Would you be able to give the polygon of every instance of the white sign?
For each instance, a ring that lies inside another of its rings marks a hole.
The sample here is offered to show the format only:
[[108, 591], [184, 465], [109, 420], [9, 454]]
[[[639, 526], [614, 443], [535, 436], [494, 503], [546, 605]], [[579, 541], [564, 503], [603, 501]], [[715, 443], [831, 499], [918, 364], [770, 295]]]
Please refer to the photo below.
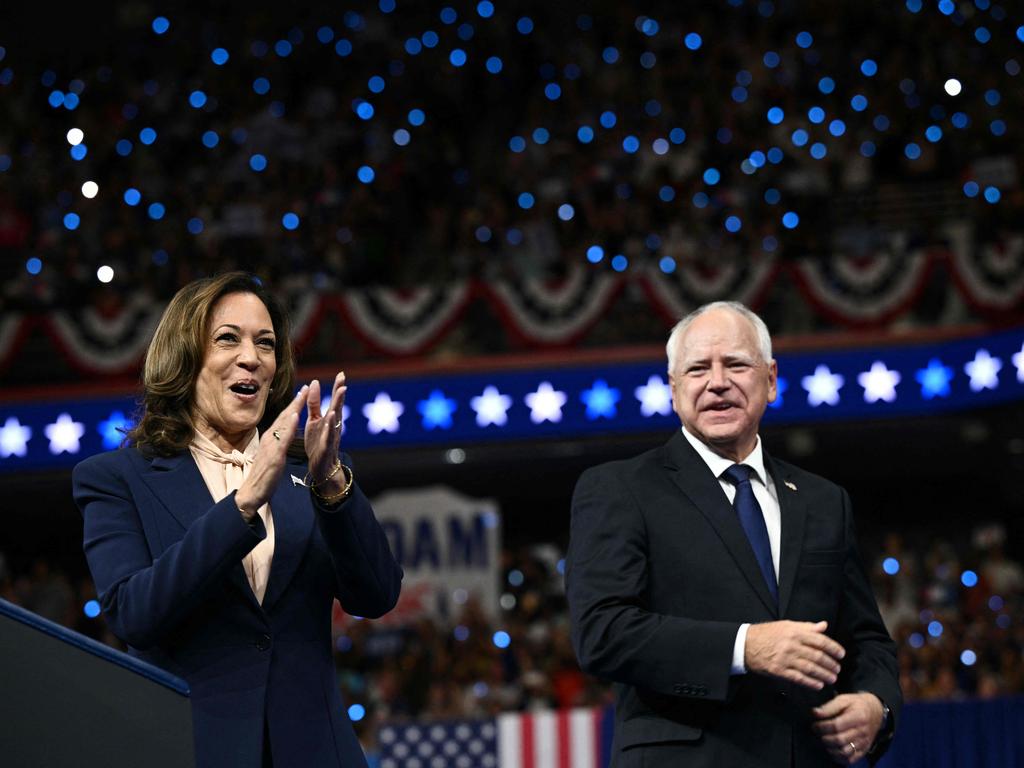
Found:
[[495, 500], [470, 498], [444, 486], [388, 491], [372, 501], [374, 511], [388, 537], [393, 552], [404, 571], [401, 596], [397, 607], [379, 621], [388, 624], [404, 624], [426, 616], [446, 621], [457, 618], [469, 601], [475, 602], [489, 619], [497, 619], [499, 612], [499, 600], [501, 536], [500, 515]]

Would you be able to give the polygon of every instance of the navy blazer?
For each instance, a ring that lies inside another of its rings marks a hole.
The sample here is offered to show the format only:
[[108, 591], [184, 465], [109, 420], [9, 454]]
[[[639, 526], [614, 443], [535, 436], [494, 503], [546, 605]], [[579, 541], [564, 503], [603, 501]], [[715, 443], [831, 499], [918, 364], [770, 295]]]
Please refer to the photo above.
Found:
[[[664, 446], [634, 458], [589, 469], [581, 476], [574, 494], [566, 580], [574, 643], [582, 668], [616, 683], [616, 727], [612, 764], [615, 768], [674, 766], [824, 766], [833, 764], [812, 729], [810, 709], [839, 692], [871, 691], [891, 707], [894, 723], [902, 700], [898, 684], [895, 647], [882, 622], [857, 550], [849, 498], [843, 489], [825, 479], [765, 455], [766, 467], [774, 481], [781, 509], [779, 604], [776, 608], [739, 520], [717, 479], [680, 431]], [[761, 675], [730, 675], [735, 637], [741, 623], [778, 620], [829, 621], [828, 633], [847, 650], [838, 682], [819, 693]]]
[[398, 600], [402, 573], [367, 499], [357, 487], [336, 511], [314, 507], [309, 490], [293, 483], [291, 476], [303, 477], [307, 467], [289, 460], [270, 501], [275, 527], [275, 549], [263, 605], [258, 602], [243, 571], [242, 558], [267, 535], [259, 515], [251, 526], [244, 522], [231, 494], [215, 503], [189, 451], [170, 458], [148, 458], [133, 447], [94, 456], [76, 465], [73, 475], [73, 495], [84, 517], [84, 549], [108, 627], [129, 646], [129, 652], [186, 679], [191, 689], [197, 766], [258, 768], [261, 764], [265, 721], [275, 768], [367, 765], [343, 704], [337, 683], [331, 638], [332, 609], [335, 597], [350, 614], [376, 618], [391, 609]]

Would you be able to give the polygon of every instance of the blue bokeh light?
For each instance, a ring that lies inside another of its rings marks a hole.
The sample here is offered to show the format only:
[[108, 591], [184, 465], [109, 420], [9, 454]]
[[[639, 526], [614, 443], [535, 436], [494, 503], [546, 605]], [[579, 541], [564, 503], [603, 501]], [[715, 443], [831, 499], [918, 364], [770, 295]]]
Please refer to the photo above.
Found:
[[78, 214], [73, 212], [68, 212], [63, 218], [63, 224], [66, 229], [70, 231], [77, 230], [80, 225], [81, 220]]
[[624, 272], [628, 267], [628, 260], [626, 256], [622, 254], [618, 254], [612, 258], [610, 263], [613, 270], [617, 272]]
[[152, 30], [158, 35], [162, 35], [167, 32], [170, 26], [169, 20], [163, 16], [158, 16], [153, 19], [151, 26]]
[[503, 64], [502, 59], [497, 56], [491, 56], [486, 60], [485, 65], [486, 69], [492, 74], [497, 74], [501, 72], [503, 68]]
[[705, 170], [702, 177], [704, 182], [710, 186], [714, 186], [720, 181], [721, 177], [720, 173], [717, 169], [712, 167]]
[[968, 569], [963, 571], [961, 575], [961, 583], [966, 587], [971, 588], [977, 585], [979, 580], [978, 576], [976, 572]]
[[877, 63], [872, 59], [868, 58], [863, 60], [860, 66], [860, 70], [862, 74], [868, 77], [872, 77], [877, 74], [878, 68]]
[[37, 275], [41, 272], [43, 264], [41, 259], [37, 257], [31, 257], [25, 261], [25, 268], [28, 273], [32, 275]]
[[742, 226], [742, 221], [738, 216], [730, 215], [725, 219], [724, 225], [726, 230], [732, 233], [738, 232]]
[[425, 114], [423, 110], [416, 108], [409, 111], [407, 117], [409, 123], [415, 127], [423, 125], [425, 121]]
[[466, 63], [467, 59], [466, 52], [462, 49], [457, 48], [452, 50], [449, 56], [449, 60], [452, 65], [456, 67], [461, 67]]
[[270, 81], [265, 77], [259, 77], [254, 80], [252, 85], [253, 91], [259, 95], [264, 95], [270, 91]]
[[492, 641], [497, 648], [502, 649], [509, 647], [511, 640], [510, 635], [501, 629], [493, 634]]
[[789, 211], [782, 216], [782, 223], [785, 228], [790, 229], [794, 229], [799, 225], [800, 219], [799, 215], [795, 212]]
[[640, 144], [639, 139], [633, 135], [629, 135], [623, 140], [622, 145], [625, 152], [632, 154], [638, 151]]
[[784, 119], [784, 111], [779, 107], [775, 106], [770, 108], [767, 112], [767, 120], [772, 124], [780, 124]]
[[214, 64], [218, 66], [222, 66], [227, 63], [230, 57], [229, 51], [221, 47], [217, 47], [211, 53], [211, 59]]
[[528, 192], [523, 192], [518, 196], [517, 201], [519, 207], [525, 210], [528, 210], [533, 207], [535, 200], [534, 196]]
[[267, 168], [267, 160], [264, 155], [257, 153], [250, 156], [249, 163], [251, 169], [256, 172], [261, 172]]
[[592, 245], [587, 249], [586, 256], [588, 261], [593, 264], [596, 264], [602, 261], [604, 257], [604, 249], [598, 245]]
[[166, 210], [164, 205], [158, 202], [154, 202], [148, 207], [147, 212], [149, 218], [155, 221], [160, 220], [164, 217]]
[[606, 129], [610, 129], [614, 127], [618, 121], [615, 113], [609, 110], [605, 110], [600, 116], [599, 121], [602, 127]]
[[695, 32], [690, 32], [685, 36], [684, 41], [686, 48], [692, 51], [698, 50], [702, 44], [702, 39], [701, 35]]
[[577, 130], [577, 139], [584, 144], [590, 143], [594, 137], [594, 131], [590, 126], [584, 125]]
[[94, 599], [90, 599], [83, 605], [83, 612], [85, 616], [91, 619], [98, 617], [101, 611], [99, 602]]
[[207, 101], [207, 95], [201, 90], [194, 90], [189, 96], [189, 102], [192, 107], [198, 109], [206, 105]]
[[896, 575], [900, 569], [900, 562], [895, 558], [891, 557], [887, 557], [883, 562], [882, 566], [885, 573], [889, 575]]
[[123, 195], [123, 199], [126, 204], [130, 206], [137, 206], [141, 200], [141, 194], [137, 188], [128, 188]]
[[362, 165], [357, 171], [357, 177], [359, 181], [365, 184], [369, 184], [373, 182], [375, 178], [375, 172], [373, 168], [367, 165]]
[[365, 707], [361, 704], [356, 703], [349, 706], [347, 712], [349, 719], [353, 722], [358, 722], [364, 719], [366, 712]]
[[285, 230], [294, 231], [299, 227], [300, 219], [298, 215], [293, 212], [287, 212], [282, 216], [281, 223]]
[[533, 31], [534, 27], [532, 19], [525, 16], [518, 19], [516, 24], [516, 28], [519, 33], [524, 35], [528, 35]]
[[217, 146], [219, 142], [219, 136], [214, 130], [207, 130], [202, 137], [202, 142], [204, 146], [211, 149]]

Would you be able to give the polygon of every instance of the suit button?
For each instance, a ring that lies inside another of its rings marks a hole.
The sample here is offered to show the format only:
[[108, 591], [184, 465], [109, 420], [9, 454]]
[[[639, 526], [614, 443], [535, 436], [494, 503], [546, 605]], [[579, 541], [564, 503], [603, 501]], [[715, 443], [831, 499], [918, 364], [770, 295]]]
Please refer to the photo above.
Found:
[[255, 643], [256, 647], [259, 651], [267, 651], [271, 646], [271, 638], [268, 634], [264, 634], [259, 637]]

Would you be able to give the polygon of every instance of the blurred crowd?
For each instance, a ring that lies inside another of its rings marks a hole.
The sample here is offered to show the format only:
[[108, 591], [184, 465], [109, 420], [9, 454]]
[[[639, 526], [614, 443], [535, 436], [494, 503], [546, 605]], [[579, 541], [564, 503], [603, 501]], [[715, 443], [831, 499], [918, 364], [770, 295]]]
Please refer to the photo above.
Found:
[[[362, 707], [357, 716], [361, 736], [371, 744], [377, 723], [398, 718], [446, 719], [491, 715], [500, 712], [611, 704], [609, 686], [579, 671], [572, 648], [558, 550], [550, 543], [507, 550], [503, 555], [501, 610], [492, 617], [471, 597], [449, 620], [423, 619], [402, 626], [364, 620], [339, 622], [335, 636], [338, 682], [348, 702]], [[910, 544], [893, 532], [868, 551], [880, 553], [870, 570], [884, 619], [898, 646], [902, 688], [907, 701], [997, 697], [1024, 693], [1024, 567], [1005, 552], [1005, 532], [997, 525], [977, 529], [969, 541], [922, 537], [920, 544]], [[88, 603], [96, 598], [88, 577], [71, 580], [46, 560], [36, 560], [25, 573], [14, 574], [5, 566], [0, 577], [0, 596], [83, 633], [120, 648]]]
[[[990, 240], [1020, 228], [1022, 197], [1016, 182], [1022, 156], [1019, 34], [1003, 6], [989, 2], [873, 4], [730, 0], [709, 4], [660, 3], [639, 18], [628, 4], [600, 0], [580, 7], [546, 3], [395, 3], [383, 0], [343, 11], [244, 10], [223, 2], [210, 14], [170, 17], [168, 30], [158, 35], [145, 15], [124, 8], [73, 57], [50, 50], [0, 49], [0, 101], [7, 117], [0, 129], [0, 310], [92, 305], [113, 314], [129, 296], [166, 297], [196, 276], [239, 266], [259, 272], [280, 290], [303, 291], [383, 285], [403, 288], [461, 278], [559, 278], [596, 243], [606, 254], [596, 268], [608, 269], [612, 254], [624, 254], [629, 265], [692, 262], [714, 267], [732, 259], [870, 254], [899, 242], [936, 245], [950, 218], [967, 218]], [[86, 152], [74, 161], [66, 133], [80, 127]], [[99, 184], [93, 199], [79, 191], [86, 179]], [[111, 267], [106, 284], [96, 279], [99, 266]], [[219, 65], [211, 54], [222, 46], [228, 58]], [[944, 85], [955, 75], [961, 91]]]

